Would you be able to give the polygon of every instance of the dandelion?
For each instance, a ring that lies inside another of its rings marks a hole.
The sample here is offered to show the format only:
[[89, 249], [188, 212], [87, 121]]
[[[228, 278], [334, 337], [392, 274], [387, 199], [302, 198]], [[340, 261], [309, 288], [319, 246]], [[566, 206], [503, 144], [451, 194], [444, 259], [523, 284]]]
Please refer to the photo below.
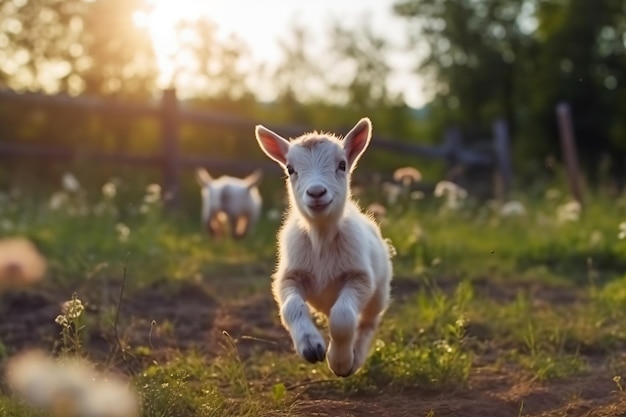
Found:
[[433, 193], [435, 197], [445, 198], [448, 208], [455, 209], [460, 207], [460, 202], [466, 198], [467, 198], [468, 194], [466, 190], [453, 182], [443, 180], [445, 181], [439, 181], [436, 185]]
[[117, 190], [117, 188], [114, 182], [110, 181], [109, 181], [102, 186], [102, 193], [104, 197], [108, 199], [112, 199], [116, 196]]
[[152, 183], [154, 184], [149, 184], [146, 189], [146, 194], [144, 197], [144, 202], [148, 204], [154, 204], [158, 202], [161, 198], [161, 186], [158, 184]]
[[410, 192], [410, 196], [411, 200], [421, 200], [425, 197], [425, 193], [422, 191], [418, 190]]
[[601, 231], [595, 230], [591, 232], [590, 239], [590, 245], [593, 246], [597, 246], [601, 244], [604, 240], [604, 236]]
[[526, 210], [524, 206], [521, 202], [517, 201], [509, 201], [502, 205], [500, 209], [500, 214], [502, 217], [523, 216], [526, 214]]
[[575, 222], [579, 220], [582, 209], [581, 205], [578, 201], [574, 200], [557, 207], [557, 222], [562, 223], [571, 222]]
[[128, 241], [131, 232], [129, 227], [122, 223], [118, 223], [115, 227], [118, 237], [118, 238], [120, 242], [124, 242]]
[[55, 395], [55, 386], [54, 382], [56, 373], [54, 360], [41, 351], [37, 350], [30, 350], [17, 355], [13, 357], [8, 361], [5, 372], [6, 380], [9, 387], [12, 391], [33, 406], [38, 407], [46, 407], [54, 401]]
[[406, 167], [400, 168], [395, 170], [393, 176], [394, 180], [401, 183], [406, 187], [412, 183], [418, 182], [422, 179], [422, 175], [419, 170], [413, 167]]
[[553, 201], [559, 199], [561, 196], [561, 191], [557, 189], [553, 188], [549, 188], [551, 189], [546, 190], [545, 194], [545, 198], [548, 200]]
[[79, 407], [80, 416], [125, 417], [134, 417], [137, 413], [139, 406], [137, 395], [131, 387], [116, 379], [107, 379], [95, 383], [91, 390], [88, 391]]
[[6, 369], [6, 380], [13, 393], [32, 406], [45, 409], [54, 415], [85, 417], [137, 417], [139, 412], [139, 402], [137, 394], [131, 387], [115, 376], [97, 372], [92, 364], [86, 360], [78, 357], [56, 359], [38, 350], [23, 352], [9, 359]]
[[25, 238], [15, 237], [17, 238], [8, 238], [0, 240], [0, 288], [4, 287], [15, 288], [27, 286], [42, 279], [46, 270], [46, 261], [31, 241]]
[[388, 205], [393, 205], [397, 202], [398, 198], [402, 192], [402, 187], [392, 183], [386, 182], [382, 184], [383, 193], [386, 197], [386, 201]]
[[618, 237], [620, 240], [626, 238], [626, 222], [621, 222], [618, 226], [619, 234], [618, 232]]
[[67, 172], [65, 173], [64, 173], [62, 177], [62, 181], [63, 189], [69, 193], [75, 193], [81, 190], [81, 186], [77, 178], [71, 173]]
[[53, 193], [49, 201], [49, 206], [51, 210], [58, 210], [60, 209], [67, 204], [68, 200], [68, 196], [65, 192], [61, 191]]

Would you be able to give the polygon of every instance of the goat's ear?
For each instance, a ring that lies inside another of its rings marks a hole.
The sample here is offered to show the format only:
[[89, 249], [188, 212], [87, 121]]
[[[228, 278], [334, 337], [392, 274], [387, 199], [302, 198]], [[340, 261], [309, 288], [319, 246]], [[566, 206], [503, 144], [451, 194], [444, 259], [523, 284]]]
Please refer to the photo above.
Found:
[[206, 169], [202, 168], [200, 168], [196, 170], [196, 177], [198, 184], [202, 187], [208, 185], [212, 180], [212, 178]]
[[260, 182], [263, 176], [263, 172], [259, 169], [257, 170], [256, 170], [245, 178], [243, 179], [246, 183], [248, 188], [251, 188], [258, 185]]
[[372, 129], [372, 125], [369, 118], [362, 118], [350, 131], [343, 139], [343, 147], [346, 153], [349, 166], [353, 167], [369, 144], [371, 137]]
[[255, 132], [256, 138], [261, 148], [267, 156], [282, 165], [286, 165], [286, 155], [290, 145], [289, 141], [288, 141], [279, 135], [261, 125], [256, 125]]

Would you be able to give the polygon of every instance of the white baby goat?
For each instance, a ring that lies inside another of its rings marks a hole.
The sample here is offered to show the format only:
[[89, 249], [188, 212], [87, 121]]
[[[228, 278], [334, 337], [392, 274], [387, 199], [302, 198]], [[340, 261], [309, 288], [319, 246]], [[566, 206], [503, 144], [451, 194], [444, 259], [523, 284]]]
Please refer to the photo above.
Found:
[[230, 227], [231, 236], [235, 238], [243, 238], [254, 226], [259, 219], [262, 205], [262, 199], [257, 187], [262, 177], [262, 173], [259, 169], [243, 179], [229, 176], [213, 179], [205, 169], [201, 168], [196, 171], [197, 181], [201, 187], [202, 197], [202, 222], [211, 236], [221, 237], [224, 225], [223, 223], [227, 221]]
[[[331, 134], [309, 133], [289, 141], [261, 125], [257, 126], [255, 132], [259, 145], [266, 154], [281, 165], [289, 176], [286, 182], [290, 206], [278, 236], [278, 263], [272, 281], [272, 291], [279, 308], [282, 323], [291, 335], [297, 353], [310, 363], [321, 362], [327, 357], [329, 367], [336, 375], [345, 377], [354, 373], [364, 364], [377, 328], [389, 302], [392, 271], [390, 249], [372, 218], [362, 213], [350, 194], [350, 175], [370, 141], [372, 128], [370, 120], [363, 117], [342, 140]], [[309, 315], [309, 306], [328, 317], [330, 340], [327, 353], [324, 340]]]

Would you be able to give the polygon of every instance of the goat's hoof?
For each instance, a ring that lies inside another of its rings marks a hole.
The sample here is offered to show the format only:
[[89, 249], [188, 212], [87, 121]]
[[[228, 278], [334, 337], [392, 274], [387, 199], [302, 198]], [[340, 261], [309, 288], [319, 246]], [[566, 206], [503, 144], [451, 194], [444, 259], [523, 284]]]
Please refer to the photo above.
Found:
[[317, 335], [310, 334], [305, 336], [299, 346], [298, 350], [301, 356], [308, 362], [313, 363], [325, 361], [324, 360], [326, 356], [326, 351], [325, 344], [321, 336]]
[[316, 346], [308, 346], [303, 350], [302, 355], [307, 362], [313, 363], [320, 362], [324, 361], [326, 353], [325, 354], [325, 349], [323, 345], [317, 342]]

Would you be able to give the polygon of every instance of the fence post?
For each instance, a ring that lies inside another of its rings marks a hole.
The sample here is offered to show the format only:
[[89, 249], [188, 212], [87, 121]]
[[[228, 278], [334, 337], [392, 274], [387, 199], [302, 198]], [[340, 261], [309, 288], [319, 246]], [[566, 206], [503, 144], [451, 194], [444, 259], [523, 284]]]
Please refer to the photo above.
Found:
[[463, 140], [461, 129], [456, 126], [450, 126], [444, 132], [443, 143], [442, 147], [445, 153], [444, 158], [446, 166], [446, 179], [459, 183], [462, 183], [463, 169], [462, 165], [459, 160], [459, 153]]
[[566, 166], [570, 189], [574, 198], [582, 205], [583, 203], [583, 196], [581, 179], [578, 162], [577, 149], [575, 140], [570, 108], [569, 103], [562, 102], [557, 105], [556, 110], [558, 121], [561, 145], [562, 151]]
[[163, 90], [161, 106], [161, 118], [163, 185], [163, 194], [166, 207], [171, 208], [176, 208], [179, 203], [179, 187], [180, 167], [179, 163], [178, 110], [178, 104], [175, 87]]
[[492, 126], [495, 170], [494, 177], [494, 196], [499, 200], [503, 201], [507, 196], [512, 181], [513, 173], [511, 161], [510, 139], [507, 121], [503, 119], [496, 119]]

